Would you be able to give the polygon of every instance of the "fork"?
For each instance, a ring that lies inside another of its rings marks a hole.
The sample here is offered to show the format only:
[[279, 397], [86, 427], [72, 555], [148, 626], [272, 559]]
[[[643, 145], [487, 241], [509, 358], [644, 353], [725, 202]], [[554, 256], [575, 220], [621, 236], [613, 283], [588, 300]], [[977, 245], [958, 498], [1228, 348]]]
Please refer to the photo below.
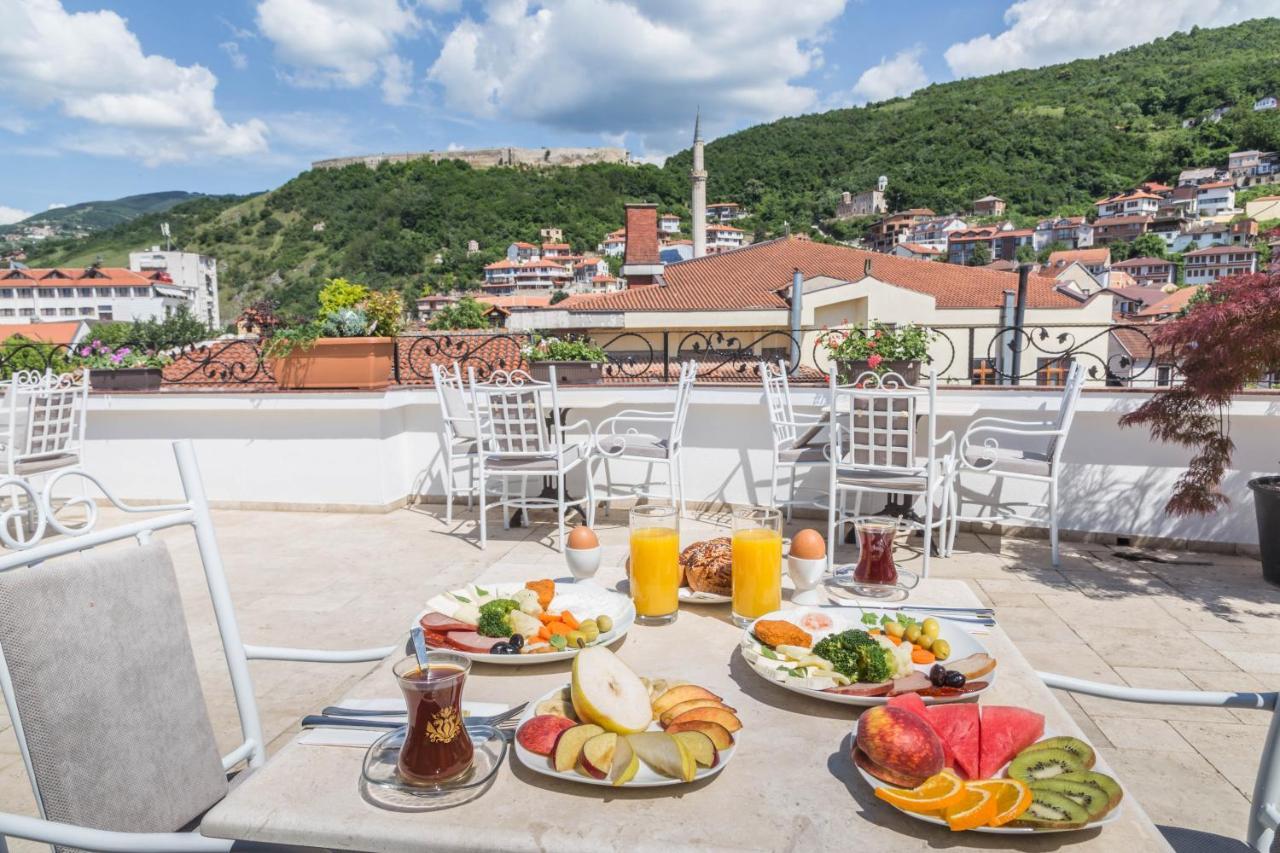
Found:
[[[404, 711], [360, 711], [356, 709], [331, 706], [325, 708], [321, 715], [306, 715], [302, 721], [302, 727], [331, 726], [349, 726], [379, 728], [397, 728], [404, 722], [357, 718], [407, 716]], [[501, 713], [484, 717], [468, 717], [465, 722], [483, 725], [501, 726], [519, 716], [528, 705], [525, 701]]]
[[[392, 730], [405, 727], [406, 723], [402, 721], [380, 720], [365, 720], [348, 717], [328, 717], [321, 715], [307, 715], [302, 720], [300, 725], [304, 728], [335, 728], [382, 729]], [[509, 718], [495, 723], [490, 723], [485, 719], [467, 719], [466, 724], [490, 725], [500, 732], [507, 733], [512, 732], [517, 728], [518, 719]]]

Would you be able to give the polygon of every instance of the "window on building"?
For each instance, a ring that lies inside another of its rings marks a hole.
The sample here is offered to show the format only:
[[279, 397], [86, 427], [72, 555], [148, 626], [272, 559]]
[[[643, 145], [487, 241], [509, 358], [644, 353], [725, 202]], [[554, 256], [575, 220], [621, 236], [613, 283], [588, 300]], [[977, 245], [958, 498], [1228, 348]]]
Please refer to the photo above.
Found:
[[119, 297], [129, 297], [131, 289], [128, 287], [115, 287], [114, 290], [114, 296]]
[[94, 289], [91, 287], [83, 287], [78, 289], [78, 295], [83, 298], [88, 297], [90, 298], [94, 296]]
[[991, 359], [983, 358], [971, 359], [971, 384], [976, 385], [993, 385], [997, 384], [998, 376], [994, 365]]
[[99, 297], [110, 297], [113, 295], [112, 288], [108, 287], [100, 287], [96, 289], [96, 295]]
[[50, 308], [42, 308], [40, 312], [41, 316], [49, 317], [56, 316], [57, 312], [55, 308], [48, 307]]
[[75, 316], [76, 312], [75, 307], [64, 307], [58, 310], [61, 316]]
[[0, 298], [12, 298], [14, 295], [14, 288], [0, 288]]
[[58, 292], [60, 297], [69, 298], [74, 297], [75, 293], [75, 288], [68, 287], [59, 288]]
[[12, 308], [2, 308], [0, 311], [0, 317], [14, 317], [16, 314], [16, 310]]
[[151, 287], [136, 287], [132, 288], [134, 297], [149, 297], [151, 292]]
[[26, 307], [19, 309], [19, 316], [29, 317], [34, 316], [35, 312], [34, 308]]
[[1066, 358], [1038, 358], [1037, 363], [1037, 385], [1046, 386], [1061, 386], [1065, 384], [1067, 373], [1071, 364], [1071, 360]]
[[108, 321], [113, 320], [113, 315], [112, 306], [108, 305], [99, 305], [97, 311], [99, 320]]
[[92, 307], [84, 306], [79, 309], [80, 316], [94, 316], [94, 310]]

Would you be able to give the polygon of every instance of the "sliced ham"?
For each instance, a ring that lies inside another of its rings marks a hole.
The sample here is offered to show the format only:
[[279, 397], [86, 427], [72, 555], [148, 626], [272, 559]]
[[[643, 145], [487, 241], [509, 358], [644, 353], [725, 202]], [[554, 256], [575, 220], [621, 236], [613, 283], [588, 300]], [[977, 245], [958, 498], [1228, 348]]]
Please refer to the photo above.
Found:
[[476, 626], [438, 613], [432, 612], [424, 615], [419, 621], [424, 631], [452, 632], [457, 631], [474, 631]]
[[926, 690], [932, 686], [928, 677], [922, 673], [916, 672], [892, 680], [889, 695], [894, 696], [901, 694]]
[[471, 653], [488, 653], [495, 643], [501, 641], [497, 639], [483, 636], [474, 631], [450, 631], [445, 636], [446, 645], [455, 649]]
[[985, 654], [978, 653], [960, 660], [945, 663], [945, 667], [949, 670], [960, 672], [969, 680], [977, 679], [991, 672], [996, 667], [996, 660]]
[[891, 680], [877, 683], [859, 682], [847, 685], [825, 688], [823, 692], [829, 692], [842, 695], [865, 696], [882, 696], [888, 694], [893, 685]]

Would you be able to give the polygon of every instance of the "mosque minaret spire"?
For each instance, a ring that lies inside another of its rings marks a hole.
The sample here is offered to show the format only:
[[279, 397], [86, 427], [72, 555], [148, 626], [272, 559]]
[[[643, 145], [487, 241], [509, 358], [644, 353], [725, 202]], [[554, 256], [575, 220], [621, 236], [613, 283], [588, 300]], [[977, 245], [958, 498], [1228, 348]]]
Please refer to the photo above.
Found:
[[700, 132], [700, 108], [696, 114], [692, 155], [693, 163], [691, 172], [692, 194], [691, 202], [693, 257], [698, 258], [706, 255], [706, 188], [707, 174], [704, 164], [704, 147]]

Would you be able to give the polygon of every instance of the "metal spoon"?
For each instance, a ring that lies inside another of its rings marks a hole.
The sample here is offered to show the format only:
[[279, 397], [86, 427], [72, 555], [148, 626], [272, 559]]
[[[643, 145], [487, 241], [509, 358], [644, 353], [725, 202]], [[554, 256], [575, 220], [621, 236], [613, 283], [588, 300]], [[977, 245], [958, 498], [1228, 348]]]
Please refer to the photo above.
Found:
[[428, 667], [428, 660], [423, 629], [419, 626], [414, 626], [411, 630], [411, 637], [416, 657], [420, 670], [425, 671]]

